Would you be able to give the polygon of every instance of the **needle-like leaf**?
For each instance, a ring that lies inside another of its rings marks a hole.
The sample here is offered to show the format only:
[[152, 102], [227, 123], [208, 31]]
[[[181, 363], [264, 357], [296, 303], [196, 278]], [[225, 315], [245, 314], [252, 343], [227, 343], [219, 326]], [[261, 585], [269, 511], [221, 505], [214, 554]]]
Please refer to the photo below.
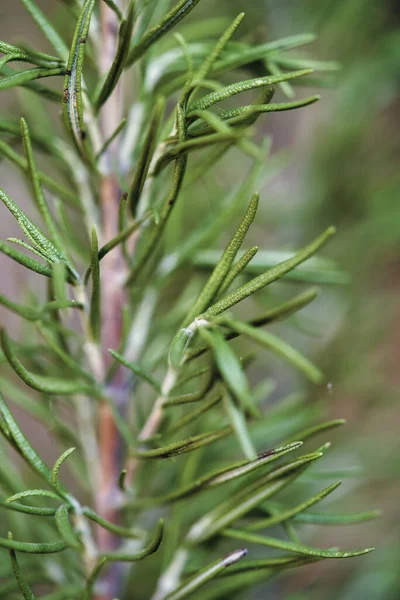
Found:
[[97, 112], [104, 103], [105, 103], [112, 93], [115, 88], [122, 73], [129, 52], [133, 29], [134, 24], [135, 6], [134, 2], [132, 1], [129, 6], [128, 12], [126, 18], [121, 21], [119, 31], [119, 38], [117, 52], [106, 78], [94, 102], [94, 107]]
[[81, 382], [69, 379], [63, 379], [42, 375], [35, 374], [27, 370], [17, 358], [12, 349], [10, 341], [4, 328], [0, 334], [3, 350], [8, 362], [15, 372], [25, 384], [32, 388], [47, 394], [66, 395], [85, 393], [91, 394], [94, 390], [86, 384]]
[[156, 42], [188, 14], [198, 4], [200, 0], [180, 0], [161, 21], [161, 22], [148, 31], [132, 48], [128, 56], [126, 63], [127, 67], [131, 65], [144, 55], [144, 53]]
[[30, 588], [28, 583], [23, 575], [17, 560], [16, 554], [14, 550], [10, 550], [10, 555], [12, 567], [13, 572], [24, 599], [27, 600], [35, 600], [35, 596]]
[[197, 573], [178, 588], [171, 593], [166, 598], [166, 600], [182, 600], [187, 599], [188, 595], [199, 589], [209, 581], [221, 574], [227, 568], [241, 560], [247, 553], [247, 549], [241, 549], [233, 552], [209, 565]]

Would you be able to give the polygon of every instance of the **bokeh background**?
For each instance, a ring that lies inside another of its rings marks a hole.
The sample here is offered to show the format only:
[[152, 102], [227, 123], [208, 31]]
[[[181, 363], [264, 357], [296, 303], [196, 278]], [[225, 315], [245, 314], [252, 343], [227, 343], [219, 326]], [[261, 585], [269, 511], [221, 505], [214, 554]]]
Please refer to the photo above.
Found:
[[[334, 564], [330, 562], [285, 575], [248, 593], [247, 597], [292, 600], [389, 600], [399, 598], [400, 531], [399, 526], [400, 472], [399, 399], [400, 377], [400, 104], [399, 100], [400, 66], [400, 6], [393, 0], [373, 0], [203, 0], [191, 17], [235, 15], [244, 8], [246, 36], [257, 41], [305, 32], [318, 33], [318, 40], [305, 49], [308, 56], [341, 63], [341, 69], [320, 78], [322, 101], [303, 110], [271, 116], [264, 120], [264, 132], [273, 135], [272, 156], [279, 166], [262, 191], [262, 216], [253, 233], [255, 242], [266, 248], [296, 248], [333, 223], [339, 232], [324, 253], [350, 274], [350, 284], [323, 288], [321, 298], [301, 324], [292, 323], [291, 334], [327, 373], [328, 388], [306, 389], [310, 404], [321, 406], [326, 416], [347, 418], [347, 426], [329, 436], [333, 443], [324, 484], [344, 476], [344, 483], [335, 497], [335, 511], [382, 508], [384, 514], [378, 521], [344, 528], [308, 528], [305, 537], [322, 546], [339, 544], [343, 547], [375, 546], [377, 551], [363, 558]], [[47, 48], [17, 0], [0, 0], [0, 38], [5, 40], [26, 39]], [[0, 291], [17, 300], [27, 285], [26, 274], [0, 255]], [[213, 189], [206, 187], [206, 200], [237, 178], [243, 167], [238, 157], [225, 162]], [[18, 199], [26, 197], [25, 184], [8, 164], [0, 163], [0, 183]], [[0, 95], [0, 115], [18, 112], [15, 93]], [[1, 210], [0, 233], [2, 239], [17, 232], [11, 215]], [[281, 378], [278, 394], [288, 393], [302, 384]], [[53, 457], [51, 438], [36, 433], [36, 442]], [[56, 1], [38, 2], [49, 13], [56, 13]], [[17, 328], [9, 313], [0, 310], [0, 319]], [[43, 127], [48, 115], [42, 112]]]

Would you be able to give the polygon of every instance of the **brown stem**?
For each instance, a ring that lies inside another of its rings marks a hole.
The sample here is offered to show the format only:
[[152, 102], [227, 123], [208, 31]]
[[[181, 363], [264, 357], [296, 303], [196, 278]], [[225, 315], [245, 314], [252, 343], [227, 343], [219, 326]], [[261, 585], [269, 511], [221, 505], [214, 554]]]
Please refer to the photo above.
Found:
[[[118, 497], [117, 479], [120, 467], [119, 451], [120, 439], [109, 407], [104, 403], [100, 406], [99, 417], [100, 489], [97, 501], [97, 510], [100, 515], [115, 524], [117, 518], [116, 506]], [[106, 367], [109, 361], [108, 348], [118, 348], [121, 334], [121, 317], [124, 295], [122, 284], [123, 263], [120, 248], [115, 248], [102, 262], [101, 268], [102, 282], [102, 336], [103, 362]], [[102, 218], [102, 244], [118, 234], [118, 207], [120, 199], [120, 190], [116, 176], [112, 169], [116, 155], [116, 147], [113, 143], [108, 149], [101, 166], [103, 174], [100, 186], [100, 202]], [[107, 72], [115, 56], [117, 44], [118, 25], [116, 15], [105, 3], [101, 3], [100, 8], [102, 38], [100, 64], [102, 73]], [[102, 109], [101, 126], [104, 140], [109, 138], [121, 120], [121, 91], [118, 85], [112, 95]], [[103, 581], [104, 591], [96, 600], [111, 600], [117, 594], [118, 573], [111, 568]], [[112, 533], [98, 527], [97, 534], [97, 543], [100, 552], [108, 552], [115, 547], [115, 539]], [[121, 379], [119, 371], [112, 382], [108, 392], [117, 404], [120, 396]]]

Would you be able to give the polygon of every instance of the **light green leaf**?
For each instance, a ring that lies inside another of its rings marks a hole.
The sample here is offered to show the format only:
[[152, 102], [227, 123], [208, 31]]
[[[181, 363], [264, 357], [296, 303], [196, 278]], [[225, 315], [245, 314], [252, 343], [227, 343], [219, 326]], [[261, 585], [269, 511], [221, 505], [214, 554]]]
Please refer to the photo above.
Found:
[[134, 23], [135, 7], [134, 2], [130, 2], [126, 19], [123, 19], [120, 24], [118, 46], [116, 55], [100, 91], [94, 102], [94, 107], [95, 111], [99, 110], [101, 106], [105, 103], [112, 93], [116, 86], [121, 75], [128, 56], [132, 35]]
[[58, 508], [55, 516], [55, 520], [57, 528], [66, 546], [66, 547], [78, 550], [82, 550], [82, 544], [78, 538], [70, 522], [69, 517], [69, 507], [64, 504]]
[[53, 486], [57, 489], [60, 487], [59, 476], [59, 472], [62, 465], [67, 458], [73, 453], [76, 448], [74, 447], [70, 447], [72, 448], [67, 449], [56, 461], [51, 473], [52, 481]]
[[238, 539], [278, 549], [292, 551], [296, 553], [319, 558], [333, 558], [335, 559], [357, 557], [366, 554], [374, 550], [374, 548], [369, 548], [360, 550], [343, 552], [334, 550], [329, 550], [314, 548], [302, 545], [299, 545], [292, 542], [279, 540], [274, 538], [252, 534], [243, 531], [231, 529], [226, 529], [223, 533], [224, 536], [231, 538]]
[[0, 91], [7, 90], [19, 86], [23, 86], [36, 80], [49, 77], [58, 76], [63, 76], [65, 73], [65, 67], [59, 67], [51, 69], [40, 67], [36, 67], [28, 70], [14, 72], [7, 76], [4, 75], [4, 68], [2, 75], [3, 75], [0, 79]]
[[160, 448], [149, 450], [139, 450], [133, 451], [133, 454], [138, 457], [145, 459], [162, 459], [169, 458], [190, 452], [224, 438], [232, 433], [232, 427], [228, 426], [223, 428], [193, 436], [184, 440], [172, 443]]
[[232, 426], [244, 455], [245, 455], [248, 460], [255, 460], [257, 455], [247, 427], [246, 419], [243, 412], [238, 407], [232, 397], [231, 397], [228, 392], [225, 394], [224, 401], [226, 411], [231, 422]]
[[25, 600], [35, 600], [35, 596], [30, 588], [28, 583], [24, 577], [17, 560], [16, 554], [14, 550], [10, 549], [10, 555], [12, 567], [13, 572], [18, 584], [19, 589], [20, 588], [22, 595]]
[[261, 87], [277, 84], [277, 83], [297, 78], [311, 73], [313, 69], [305, 69], [276, 76], [272, 75], [238, 82], [225, 87], [219, 90], [213, 92], [201, 98], [188, 107], [187, 114], [190, 119], [192, 111], [201, 110], [205, 110], [218, 103], [240, 93]]
[[82, 6], [80, 16], [77, 23], [69, 56], [66, 74], [64, 82], [63, 103], [63, 118], [66, 129], [70, 134], [75, 144], [83, 159], [92, 164], [93, 160], [92, 152], [88, 142], [84, 118], [83, 84], [82, 77], [83, 67], [87, 40], [91, 19], [95, 5], [95, 0], [85, 0]]
[[91, 264], [92, 286], [92, 290], [90, 308], [90, 328], [93, 341], [99, 344], [101, 337], [101, 325], [102, 321], [101, 316], [101, 282], [100, 273], [99, 254], [97, 234], [95, 227], [93, 226], [92, 230], [91, 251]]
[[205, 312], [204, 317], [213, 315], [217, 315], [263, 288], [273, 282], [280, 278], [286, 273], [292, 270], [298, 265], [306, 260], [322, 247], [336, 231], [334, 227], [330, 227], [320, 236], [310, 244], [291, 258], [271, 268], [265, 273], [260, 275], [217, 302]]
[[32, 447], [20, 429], [5, 401], [1, 393], [0, 394], [0, 412], [9, 430], [18, 452], [22, 455], [31, 467], [51, 485], [51, 470], [43, 461], [37, 453]]
[[180, 0], [161, 21], [161, 22], [148, 31], [131, 49], [126, 62], [127, 67], [131, 65], [144, 55], [150, 46], [151, 46], [170, 30], [192, 10], [198, 4], [200, 0]]
[[176, 590], [166, 596], [166, 600], [185, 600], [188, 596], [190, 594], [199, 589], [209, 581], [221, 574], [223, 571], [243, 558], [247, 553], [247, 549], [241, 549], [233, 552], [206, 567], [187, 580]]
[[230, 270], [234, 260], [255, 217], [258, 208], [259, 194], [254, 194], [244, 216], [231, 240], [222, 255], [199, 296], [190, 311], [185, 320], [185, 325], [190, 324], [195, 317], [205, 311], [217, 294]]
[[118, 553], [119, 552], [102, 554], [101, 558], [107, 558], [107, 560], [114, 562], [136, 562], [142, 560], [146, 558], [157, 551], [161, 543], [163, 538], [164, 528], [164, 520], [160, 519], [157, 525], [156, 530], [150, 543], [141, 551], [136, 554]]
[[53, 26], [51, 22], [39, 8], [34, 0], [20, 0], [33, 18], [43, 33], [63, 60], [66, 60], [68, 55], [68, 49], [64, 42]]
[[313, 383], [318, 384], [323, 381], [323, 374], [315, 365], [291, 346], [276, 336], [268, 332], [263, 331], [250, 325], [228, 318], [222, 318], [220, 322], [226, 325], [238, 333], [242, 334], [281, 357], [306, 376]]
[[234, 494], [227, 500], [199, 519], [191, 528], [186, 537], [187, 544], [197, 544], [206, 541], [214, 536], [220, 531], [242, 517], [265, 500], [273, 496], [289, 484], [302, 473], [307, 466], [322, 456], [322, 453], [314, 453], [297, 459], [259, 478]]
[[109, 351], [112, 356], [120, 363], [126, 367], [130, 370], [139, 378], [144, 380], [159, 393], [161, 393], [161, 387], [160, 383], [138, 364], [127, 361], [124, 357], [117, 352], [110, 349]]
[[47, 394], [64, 395], [72, 395], [82, 393], [87, 393], [91, 395], [96, 391], [86, 384], [72, 379], [63, 379], [35, 374], [27, 370], [18, 359], [13, 351], [7, 334], [4, 329], [0, 333], [3, 350], [9, 364], [26, 385]]
[[159, 96], [156, 101], [149, 120], [149, 125], [136, 166], [134, 176], [129, 190], [128, 199], [132, 216], [135, 217], [137, 208], [150, 167], [151, 161], [154, 155], [165, 111], [165, 98]]
[[240, 404], [243, 411], [247, 411], [255, 417], [259, 417], [259, 413], [256, 409], [254, 403], [247, 378], [244, 373], [240, 361], [229, 344], [225, 340], [219, 330], [200, 327], [198, 331], [201, 338], [211, 349], [214, 355], [217, 367], [226, 385], [231, 392]]
[[279, 511], [270, 517], [261, 520], [251, 524], [246, 529], [249, 531], [253, 531], [267, 528], [286, 521], [296, 516], [301, 516], [299, 513], [302, 513], [310, 507], [320, 502], [331, 493], [342, 483], [339, 481], [327, 487], [323, 490], [314, 495], [306, 501], [299, 504], [293, 508], [285, 511]]

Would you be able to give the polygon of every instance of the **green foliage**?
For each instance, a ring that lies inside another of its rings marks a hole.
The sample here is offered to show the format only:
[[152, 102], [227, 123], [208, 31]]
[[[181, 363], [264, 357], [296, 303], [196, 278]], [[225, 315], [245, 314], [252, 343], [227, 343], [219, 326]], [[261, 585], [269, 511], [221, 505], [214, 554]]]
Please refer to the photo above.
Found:
[[[178, 53], [166, 34], [197, 6], [200, 0], [181, 0], [168, 11], [169, 2], [69, 2], [74, 23], [62, 36], [34, 1], [22, 2], [54, 49], [57, 57], [0, 41], [0, 90], [23, 87], [62, 108], [64, 132], [58, 134], [51, 123], [45, 134], [27, 120], [0, 119], [0, 154], [26, 174], [32, 193], [32, 207], [40, 224], [2, 189], [0, 198], [28, 240], [12, 238], [0, 242], [0, 251], [29, 270], [48, 278], [47, 297], [40, 302], [34, 286], [25, 306], [1, 294], [0, 303], [25, 321], [26, 333], [18, 343], [1, 330], [6, 401], [0, 394], [0, 428], [2, 436], [1, 506], [12, 534], [0, 538], [0, 546], [11, 554], [11, 568], [3, 573], [9, 585], [13, 575], [24, 599], [49, 586], [51, 598], [96, 598], [131, 597], [136, 574], [155, 583], [143, 593], [157, 600], [177, 600], [210, 592], [211, 597], [233, 597], [237, 589], [291, 568], [326, 559], [350, 558], [371, 552], [369, 548], [352, 552], [315, 548], [298, 540], [297, 524], [350, 524], [374, 518], [378, 512], [344, 515], [325, 515], [306, 512], [337, 489], [337, 482], [295, 504], [274, 497], [306, 484], [316, 462], [323, 460], [328, 444], [299, 456], [303, 442], [344, 422], [339, 420], [320, 422], [317, 411], [277, 402], [277, 413], [266, 411], [248, 373], [252, 357], [245, 354], [245, 338], [261, 347], [264, 370], [272, 352], [315, 386], [324, 381], [321, 369], [281, 337], [261, 328], [295, 316], [318, 296], [315, 288], [274, 304], [255, 316], [249, 316], [257, 302], [263, 303], [273, 282], [346, 283], [348, 277], [330, 262], [315, 256], [336, 231], [332, 226], [299, 251], [270, 253], [253, 246], [238, 256], [257, 214], [265, 170], [275, 171], [267, 154], [270, 142], [254, 142], [254, 126], [262, 114], [301, 109], [318, 101], [319, 95], [272, 104], [276, 85], [292, 98], [295, 85], [310, 84], [307, 61], [286, 52], [314, 40], [309, 34], [253, 45], [239, 36], [243, 12], [225, 29], [216, 43], [210, 41], [207, 19], [198, 23], [194, 42], [185, 26], [177, 36]], [[211, 214], [205, 218], [193, 199], [193, 188], [229, 155], [251, 164], [248, 176], [225, 200], [216, 195]], [[62, 452], [51, 470], [30, 442], [14, 415], [15, 404], [54, 433]], [[43, 87], [38, 79], [64, 75], [64, 90]], [[251, 104], [236, 106], [237, 95], [261, 89], [263, 94]], [[291, 554], [275, 558], [253, 559], [254, 546], [259, 557], [268, 546]], [[9, 446], [33, 472], [16, 474]], [[192, 231], [180, 231], [177, 223], [185, 212], [192, 212]], [[283, 540], [279, 529], [270, 536], [253, 532], [280, 525], [292, 540]], [[223, 251], [207, 249], [231, 231], [237, 225]], [[55, 179], [37, 168], [37, 153], [46, 155], [45, 169], [56, 173]], [[15, 71], [7, 64], [16, 60], [32, 66]], [[123, 578], [111, 563], [128, 563]], [[17, 559], [19, 552], [30, 555], [21, 568]], [[65, 421], [65, 401], [75, 427]], [[24, 158], [13, 148], [22, 139]], [[38, 554], [56, 554], [49, 564]], [[238, 539], [249, 548], [234, 549]], [[260, 383], [272, 388], [269, 376]], [[144, 567], [128, 566], [145, 559]], [[122, 81], [129, 99], [121, 96]]]

